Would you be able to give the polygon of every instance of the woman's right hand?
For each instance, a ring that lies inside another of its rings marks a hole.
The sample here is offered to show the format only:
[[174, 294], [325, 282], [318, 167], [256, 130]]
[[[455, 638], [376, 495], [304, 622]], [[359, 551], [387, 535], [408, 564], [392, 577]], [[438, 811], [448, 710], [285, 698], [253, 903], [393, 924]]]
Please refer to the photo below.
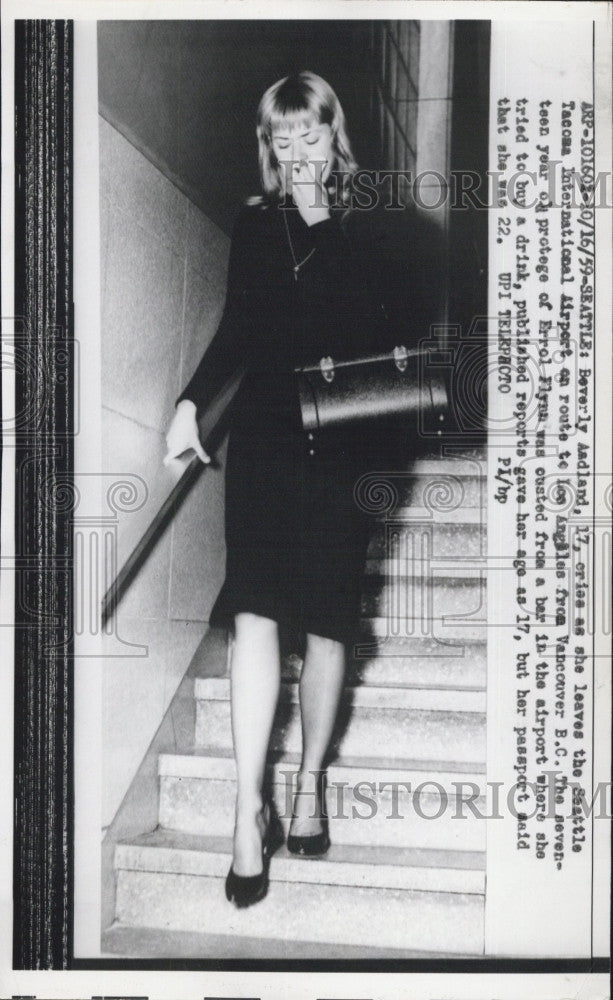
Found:
[[184, 452], [189, 449], [193, 449], [201, 460], [207, 465], [211, 460], [209, 456], [205, 451], [200, 443], [196, 413], [196, 406], [191, 400], [185, 399], [177, 405], [176, 412], [166, 435], [167, 453], [163, 460], [163, 464], [167, 466]]

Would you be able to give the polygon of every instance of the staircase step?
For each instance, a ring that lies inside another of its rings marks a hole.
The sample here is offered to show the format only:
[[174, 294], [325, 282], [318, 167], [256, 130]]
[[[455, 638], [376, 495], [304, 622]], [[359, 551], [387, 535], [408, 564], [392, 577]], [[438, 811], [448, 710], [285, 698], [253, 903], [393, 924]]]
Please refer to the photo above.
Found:
[[[458, 794], [458, 786], [467, 783], [477, 785], [482, 795], [485, 790], [485, 764], [479, 764], [470, 769], [454, 761], [425, 762], [399, 758], [340, 757], [327, 766], [329, 796], [334, 797], [334, 784], [353, 786], [366, 781], [384, 782], [401, 781], [410, 782], [413, 788], [430, 781], [442, 788], [446, 796], [451, 798]], [[159, 754], [158, 775], [201, 779], [234, 781], [236, 775], [234, 758], [231, 751], [212, 753], [201, 748], [193, 748], [192, 752], [181, 754]], [[284, 785], [287, 772], [295, 772], [299, 766], [300, 754], [287, 753], [270, 764], [272, 781]]]
[[[485, 643], [462, 643], [456, 646], [437, 643], [432, 639], [416, 637], [384, 642], [374, 646], [366, 656], [355, 656], [349, 651], [347, 666], [347, 683], [354, 684], [388, 686], [424, 686], [429, 684], [437, 688], [449, 687], [455, 690], [466, 688], [484, 688], [486, 681], [486, 662], [487, 648]], [[283, 659], [283, 675], [285, 679], [298, 681], [303, 661], [299, 654], [290, 653]]]
[[410, 506], [405, 504], [397, 507], [384, 516], [373, 516], [373, 535], [384, 533], [386, 529], [384, 525], [397, 524], [418, 527], [445, 527], [461, 531], [468, 527], [478, 530], [484, 530], [486, 523], [486, 508], [479, 501], [480, 497], [474, 496], [475, 502], [470, 506], [464, 503], [462, 507], [452, 507], [433, 510], [415, 501]]
[[[483, 949], [483, 913], [484, 863], [482, 855], [430, 851], [418, 852], [333, 847], [319, 863], [290, 856], [284, 847], [271, 859], [269, 895], [256, 906], [237, 911], [224, 897], [224, 882], [231, 860], [231, 838], [191, 837], [158, 830], [129, 845], [117, 845], [115, 860], [117, 872], [117, 919], [122, 925], [163, 927], [172, 930], [213, 930], [217, 933], [259, 934], [264, 926], [270, 938], [304, 939], [342, 944], [438, 951], [481, 953]], [[436, 886], [453, 884], [457, 891], [439, 891]]]
[[447, 587], [463, 585], [477, 587], [481, 582], [484, 590], [484, 573], [487, 568], [485, 558], [466, 559], [434, 559], [425, 554], [423, 558], [419, 557], [403, 559], [394, 557], [366, 560], [364, 572], [366, 578], [364, 582], [366, 588], [373, 587], [377, 579], [386, 580], [400, 590], [410, 584], [414, 587], [421, 586], [430, 581], [432, 586]]
[[437, 953], [404, 949], [386, 949], [363, 946], [337, 945], [333, 943], [265, 938], [261, 936], [169, 931], [157, 928], [127, 927], [116, 922], [102, 934], [102, 957], [148, 958], [155, 960], [170, 958], [201, 960], [214, 959], [222, 961], [237, 959], [298, 960], [302, 963], [334, 960], [359, 961], [363, 972], [365, 961], [373, 963], [372, 971], [381, 971], [381, 963], [387, 960], [410, 960], [441, 959], [454, 956]]
[[[485, 822], [465, 803], [459, 804], [457, 796], [477, 795], [474, 809], [481, 815], [485, 814], [485, 774], [477, 769], [460, 771], [457, 764], [440, 762], [426, 766], [411, 760], [377, 761], [362, 759], [340, 759], [329, 765], [327, 801], [331, 839], [334, 844], [354, 844], [469, 851], [485, 850]], [[194, 834], [232, 836], [236, 790], [234, 761], [231, 752], [208, 754], [201, 751], [183, 755], [161, 755], [159, 760], [160, 792], [159, 822], [162, 827]], [[287, 754], [269, 766], [270, 788], [287, 835], [291, 816], [295, 776], [299, 763], [299, 754]]]
[[407, 618], [422, 616], [441, 618], [445, 616], [461, 616], [485, 620], [486, 592], [486, 580], [477, 578], [468, 580], [447, 575], [443, 578], [422, 577], [414, 580], [376, 574], [364, 576], [362, 596], [362, 613], [366, 616], [378, 616], [389, 611], [390, 617]]
[[[275, 852], [269, 878], [274, 882], [314, 884], [322, 886], [368, 887], [372, 889], [398, 889], [409, 891], [465, 893], [483, 895], [485, 888], [485, 855], [481, 852], [470, 852], [404, 849], [384, 846], [332, 845], [316, 865], [312, 859], [294, 856], [283, 845]], [[195, 875], [225, 877], [232, 857], [232, 837], [192, 836], [159, 829], [136, 839], [134, 843], [117, 845], [115, 863], [116, 870], [125, 869]]]
[[486, 507], [482, 503], [478, 502], [481, 498], [474, 496], [474, 503], [470, 505], [464, 503], [462, 507], [452, 507], [433, 510], [417, 502], [418, 497], [409, 505], [400, 505], [385, 516], [373, 518], [373, 533], [385, 530], [384, 526], [393, 523], [404, 525], [423, 526], [441, 526], [462, 530], [468, 526], [482, 530], [486, 524]]
[[470, 470], [466, 467], [455, 470], [449, 467], [423, 472], [413, 470], [409, 473], [373, 474], [372, 479], [359, 493], [361, 505], [375, 517], [399, 519], [420, 517], [431, 522], [445, 522], [453, 512], [454, 523], [462, 523], [462, 513], [472, 509], [484, 510], [487, 503], [487, 479], [477, 471], [476, 465]]
[[376, 517], [395, 520], [418, 519], [428, 522], [459, 524], [484, 520], [483, 511], [487, 504], [487, 458], [484, 452], [471, 455], [438, 457], [426, 457], [418, 459], [406, 471], [374, 472], [362, 483], [360, 489], [360, 499], [365, 508]]
[[[375, 706], [354, 707], [345, 695], [341, 702], [332, 742], [337, 755], [361, 756], [373, 749], [372, 756], [398, 756], [420, 760], [435, 760], [453, 758], [462, 762], [485, 761], [485, 716], [482, 712], [462, 711], [438, 711], [404, 708], [390, 708]], [[232, 744], [228, 680], [212, 679], [226, 682], [227, 700], [210, 700], [204, 696], [209, 679], [201, 679], [196, 705], [196, 746], [230, 748]], [[282, 684], [271, 740], [271, 749], [278, 751], [296, 751], [301, 748], [302, 738], [299, 706], [292, 698], [293, 685]], [[223, 683], [214, 686], [218, 692], [223, 691]]]
[[[455, 689], [447, 687], [436, 688], [431, 685], [415, 686], [381, 686], [358, 684], [360, 685], [345, 685], [342, 696], [345, 705], [354, 709], [373, 708], [385, 709], [484, 713], [486, 709], [486, 693], [484, 689]], [[195, 683], [195, 698], [199, 700], [228, 702], [230, 698], [230, 681], [227, 677], [196, 678]], [[284, 681], [281, 688], [280, 701], [285, 704], [298, 704], [299, 699], [298, 685], [291, 681]]]
[[447, 474], [464, 477], [469, 476], [487, 476], [487, 448], [467, 450], [463, 452], [451, 453], [442, 456], [434, 455], [420, 457], [416, 459], [410, 468], [410, 475], [424, 475], [428, 476], [442, 474]]
[[486, 523], [433, 523], [416, 519], [409, 510], [406, 518], [399, 523], [400, 519], [394, 516], [393, 521], [379, 521], [373, 526], [368, 545], [368, 563], [378, 560], [387, 559], [405, 551], [409, 543], [414, 546], [417, 553], [421, 551], [421, 546], [427, 546], [428, 557], [436, 564], [437, 560], [456, 560], [465, 561], [484, 560], [486, 552]]
[[432, 614], [422, 621], [419, 616], [382, 615], [362, 616], [361, 621], [361, 633], [355, 644], [359, 648], [370, 645], [374, 640], [381, 641], [427, 637], [445, 643], [453, 642], [476, 643], [485, 643], [487, 635], [487, 626], [484, 620], [484, 611], [476, 610], [478, 618], [472, 619], [468, 613], [455, 619], [450, 617], [451, 612], [448, 608], [440, 615]]

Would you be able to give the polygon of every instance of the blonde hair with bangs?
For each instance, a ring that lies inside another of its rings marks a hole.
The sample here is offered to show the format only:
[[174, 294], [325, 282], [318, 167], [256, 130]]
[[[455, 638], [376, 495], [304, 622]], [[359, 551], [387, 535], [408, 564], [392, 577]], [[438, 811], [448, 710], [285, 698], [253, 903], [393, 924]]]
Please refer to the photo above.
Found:
[[[281, 79], [266, 90], [259, 104], [256, 121], [260, 175], [263, 194], [249, 199], [247, 203], [256, 204], [280, 200], [283, 194], [283, 185], [278, 161], [272, 147], [272, 133], [281, 125], [301, 123], [309, 124], [313, 122], [329, 125], [332, 133], [332, 148], [335, 159], [326, 186], [330, 195], [336, 193], [342, 206], [348, 205], [351, 176], [357, 169], [346, 131], [345, 117], [339, 101], [331, 86], [321, 77], [309, 71], [302, 71]], [[340, 183], [333, 177], [336, 172], [340, 177]]]

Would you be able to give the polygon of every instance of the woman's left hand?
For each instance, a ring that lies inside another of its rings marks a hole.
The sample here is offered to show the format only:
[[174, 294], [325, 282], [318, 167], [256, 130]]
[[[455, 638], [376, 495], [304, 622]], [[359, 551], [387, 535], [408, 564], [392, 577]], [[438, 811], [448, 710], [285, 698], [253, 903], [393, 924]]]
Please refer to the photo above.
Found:
[[304, 160], [299, 163], [294, 164], [292, 170], [292, 196], [298, 210], [308, 226], [324, 220], [330, 218], [328, 193], [321, 181], [321, 177], [325, 163], [314, 163]]

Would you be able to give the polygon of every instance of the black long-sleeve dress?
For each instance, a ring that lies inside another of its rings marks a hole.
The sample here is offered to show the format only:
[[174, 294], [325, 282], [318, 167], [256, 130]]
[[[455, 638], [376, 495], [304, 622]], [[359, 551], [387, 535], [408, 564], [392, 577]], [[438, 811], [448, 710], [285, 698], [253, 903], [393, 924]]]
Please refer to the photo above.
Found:
[[[231, 241], [226, 302], [220, 324], [195, 373], [177, 400], [192, 399], [201, 413], [244, 360], [249, 365], [239, 388], [230, 428], [226, 473], [226, 578], [209, 617], [212, 625], [232, 627], [235, 612], [254, 612], [296, 629], [349, 643], [355, 639], [359, 622], [361, 586], [370, 520], [355, 500], [354, 487], [360, 475], [381, 461], [380, 441], [361, 432], [345, 431], [327, 435], [325, 440], [310, 442], [302, 429], [293, 367], [329, 355], [336, 359], [391, 347], [381, 340], [384, 329], [372, 255], [360, 242], [359, 229], [334, 209], [330, 218], [308, 227], [291, 201], [289, 206], [244, 206], [237, 217]], [[307, 259], [296, 275], [283, 215], [286, 219], [296, 261]]]

